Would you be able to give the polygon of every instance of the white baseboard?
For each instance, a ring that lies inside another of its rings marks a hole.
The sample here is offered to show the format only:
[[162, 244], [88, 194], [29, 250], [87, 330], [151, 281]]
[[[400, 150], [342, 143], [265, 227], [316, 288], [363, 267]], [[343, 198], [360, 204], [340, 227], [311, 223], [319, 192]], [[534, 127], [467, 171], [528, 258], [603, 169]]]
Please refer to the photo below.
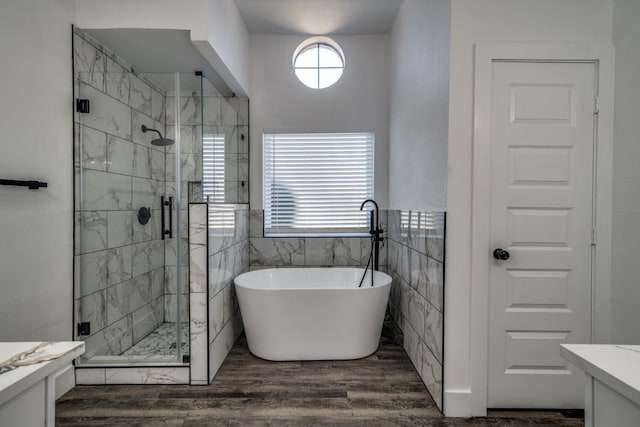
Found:
[[472, 394], [470, 389], [460, 389], [456, 390], [445, 390], [444, 395], [444, 413], [446, 417], [461, 417], [482, 416], [486, 416], [486, 410], [484, 414], [473, 413], [472, 400]]
[[68, 367], [64, 368], [58, 372], [55, 376], [55, 399], [58, 399], [69, 391], [74, 388], [76, 384], [75, 381], [74, 365], [69, 365]]

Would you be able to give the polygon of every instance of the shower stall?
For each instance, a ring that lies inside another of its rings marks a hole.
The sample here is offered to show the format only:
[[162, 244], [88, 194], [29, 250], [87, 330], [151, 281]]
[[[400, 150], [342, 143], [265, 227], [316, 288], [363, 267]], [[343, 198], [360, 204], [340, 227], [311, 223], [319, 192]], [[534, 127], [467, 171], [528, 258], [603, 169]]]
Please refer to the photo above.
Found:
[[[88, 34], [75, 28], [73, 36], [74, 74], [74, 213], [74, 338], [86, 342], [86, 352], [77, 364], [85, 375], [104, 375], [109, 368], [115, 376], [122, 374], [124, 368], [155, 369], [163, 375], [168, 374], [160, 368], [172, 368], [172, 378], [162, 382], [189, 382], [190, 334], [188, 201], [203, 201], [240, 203], [248, 199], [246, 179], [238, 180], [238, 160], [247, 161], [248, 154], [239, 154], [230, 149], [239, 138], [237, 112], [201, 73], [138, 73], [123, 59]], [[126, 375], [113, 381], [129, 382]]]

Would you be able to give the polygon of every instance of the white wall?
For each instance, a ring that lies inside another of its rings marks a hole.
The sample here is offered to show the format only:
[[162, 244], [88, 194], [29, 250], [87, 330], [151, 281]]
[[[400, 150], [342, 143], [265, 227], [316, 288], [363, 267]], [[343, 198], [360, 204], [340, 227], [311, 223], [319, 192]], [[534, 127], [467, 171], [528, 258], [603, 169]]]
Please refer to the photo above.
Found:
[[250, 91], [249, 59], [250, 45], [250, 36], [238, 9], [233, 0], [209, 0], [208, 40], [225, 64], [231, 74], [230, 78], [236, 81], [239, 86], [245, 90], [238, 94], [242, 96], [248, 96]]
[[174, 29], [185, 29], [191, 31], [191, 39], [196, 47], [211, 64], [225, 81], [237, 94], [244, 96], [249, 95], [249, 34], [233, 0], [140, 0], [76, 0], [76, 23], [80, 28], [89, 29], [133, 28]]
[[640, 344], [640, 311], [638, 307], [640, 300], [640, 263], [638, 262], [640, 250], [640, 193], [637, 188], [640, 180], [640, 104], [640, 2], [636, 0], [614, 0], [613, 17], [613, 38], [616, 50], [614, 147], [612, 272], [612, 299], [611, 342], [622, 344]]
[[446, 201], [449, 65], [450, 0], [404, 0], [398, 12], [391, 34], [391, 90], [390, 113], [390, 172], [389, 196], [391, 209], [445, 210]]
[[146, 28], [169, 29], [187, 29], [192, 31], [192, 39], [199, 40], [204, 40], [208, 37], [207, 17], [207, 8], [208, 0], [183, 0], [179, 2], [172, 0], [112, 0], [108, 2], [97, 0], [76, 0], [76, 24], [81, 28], [94, 28], [98, 29], [117, 28]]
[[447, 205], [447, 227], [445, 287], [445, 322], [446, 326], [445, 349], [445, 411], [447, 415], [482, 415], [486, 401], [475, 398], [485, 391], [473, 392], [478, 389], [478, 381], [473, 378], [471, 367], [474, 360], [470, 320], [473, 284], [470, 274], [471, 211], [473, 107], [473, 78], [474, 74], [473, 49], [475, 44], [493, 42], [584, 42], [607, 43], [611, 41], [611, 2], [607, 0], [451, 0], [451, 31]]
[[48, 182], [49, 188], [37, 190], [0, 186], [0, 341], [38, 340], [68, 340], [72, 338], [72, 269], [73, 185], [72, 150], [73, 144], [72, 115], [71, 27], [73, 16], [73, 2], [60, 0], [3, 1], [0, 17], [0, 56], [2, 60], [2, 72], [0, 76], [0, 127], [2, 134], [0, 161], [0, 178], [19, 179], [37, 179]]
[[314, 90], [303, 85], [294, 74], [292, 63], [292, 55], [297, 46], [308, 37], [303, 36], [255, 35], [251, 37], [251, 79], [252, 95], [250, 101], [250, 125], [251, 129], [250, 152], [250, 197], [251, 209], [262, 209], [262, 131], [375, 131], [375, 197], [381, 208], [388, 207], [388, 198], [389, 70], [389, 37], [384, 35], [332, 36], [344, 51], [346, 66], [342, 77], [335, 85], [322, 90]]

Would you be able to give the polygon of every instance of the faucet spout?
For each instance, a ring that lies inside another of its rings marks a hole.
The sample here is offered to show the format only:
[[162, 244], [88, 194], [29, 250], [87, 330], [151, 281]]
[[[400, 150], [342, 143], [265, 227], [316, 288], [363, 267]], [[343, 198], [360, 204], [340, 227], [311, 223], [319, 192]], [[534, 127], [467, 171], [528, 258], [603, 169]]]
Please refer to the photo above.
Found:
[[[367, 200], [363, 201], [360, 207], [360, 210], [363, 210], [365, 205], [370, 202], [374, 205], [375, 209], [375, 220], [374, 218], [375, 227], [378, 227], [379, 215], [379, 210], [377, 202], [374, 201], [376, 200], [370, 199], [365, 199]], [[372, 226], [371, 232], [373, 232], [373, 228]]]
[[365, 199], [367, 200], [363, 201], [360, 207], [360, 210], [364, 210], [363, 209], [366, 203], [370, 202], [374, 204], [376, 211], [377, 214], [378, 210], [378, 205], [376, 201], [372, 199]]
[[370, 202], [374, 205], [375, 209], [375, 218], [371, 225], [370, 233], [372, 241], [372, 251], [374, 263], [374, 270], [378, 271], [379, 267], [379, 244], [385, 239], [380, 235], [385, 231], [380, 228], [379, 219], [379, 211], [378, 204], [372, 199], [367, 199], [360, 205], [360, 210], [363, 210], [365, 205]]

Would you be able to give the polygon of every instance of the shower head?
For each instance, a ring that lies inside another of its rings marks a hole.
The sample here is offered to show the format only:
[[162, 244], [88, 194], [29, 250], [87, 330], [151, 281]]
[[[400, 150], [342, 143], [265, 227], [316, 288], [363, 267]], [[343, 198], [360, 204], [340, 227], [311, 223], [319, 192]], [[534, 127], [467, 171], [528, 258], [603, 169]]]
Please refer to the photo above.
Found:
[[150, 128], [144, 125], [143, 124], [141, 128], [143, 133], [145, 133], [148, 131], [156, 132], [159, 136], [159, 138], [154, 139], [150, 140], [152, 145], [161, 146], [168, 146], [174, 144], [174, 140], [168, 138], [164, 138], [160, 132], [158, 130]]

